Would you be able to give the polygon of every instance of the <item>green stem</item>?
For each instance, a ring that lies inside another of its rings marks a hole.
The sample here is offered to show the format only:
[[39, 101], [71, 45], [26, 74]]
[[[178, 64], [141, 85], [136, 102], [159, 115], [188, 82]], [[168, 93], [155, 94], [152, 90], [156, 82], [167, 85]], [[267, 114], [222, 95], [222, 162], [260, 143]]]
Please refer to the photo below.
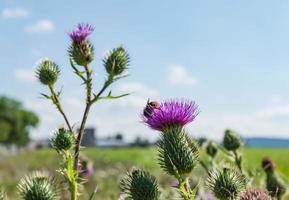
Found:
[[183, 178], [185, 179], [180, 178], [178, 179], [179, 183], [178, 186], [181, 196], [183, 199], [184, 200], [194, 200], [194, 194], [192, 192], [188, 182], [188, 178]]
[[238, 155], [238, 153], [235, 149], [233, 152], [235, 160], [235, 162], [237, 166], [241, 173], [243, 173], [242, 166], [242, 157]]
[[59, 112], [60, 112], [64, 119], [67, 126], [68, 127], [70, 132], [73, 133], [73, 130], [66, 115], [63, 110], [59, 99], [57, 94], [55, 93], [53, 85], [49, 85], [49, 87], [51, 94], [51, 99], [53, 103], [56, 107]]
[[73, 168], [73, 158], [69, 151], [68, 153], [66, 153], [67, 166], [66, 173], [67, 179], [69, 184], [69, 188], [71, 197], [71, 200], [77, 200], [78, 189], [77, 186], [77, 182], [76, 177], [77, 179], [77, 174], [76, 174], [74, 169]]
[[85, 127], [86, 122], [92, 102], [91, 94], [92, 88], [92, 80], [91, 75], [92, 73], [88, 67], [89, 66], [84, 66], [86, 73], [86, 105], [85, 110], [83, 115], [81, 124], [78, 135], [77, 136], [75, 148], [74, 161], [73, 169], [77, 172], [78, 175], [78, 164], [79, 156], [80, 146], [82, 139]]

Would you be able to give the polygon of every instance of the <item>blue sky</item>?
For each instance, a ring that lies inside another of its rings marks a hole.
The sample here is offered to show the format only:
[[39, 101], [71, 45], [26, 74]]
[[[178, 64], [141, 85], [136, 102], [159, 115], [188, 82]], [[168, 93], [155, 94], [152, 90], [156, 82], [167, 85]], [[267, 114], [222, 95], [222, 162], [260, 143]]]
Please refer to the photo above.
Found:
[[183, 1], [148, 1], [117, 0], [95, 1], [91, 0], [81, 1], [39, 1], [1, 0], [0, 5], [0, 32], [1, 54], [0, 65], [1, 81], [0, 94], [18, 98], [28, 108], [38, 113], [41, 118], [41, 125], [31, 133], [34, 138], [48, 137], [56, 127], [64, 123], [51, 104], [40, 98], [39, 92], [45, 92], [46, 88], [40, 85], [34, 77], [35, 62], [45, 56], [60, 64], [62, 75], [57, 87], [64, 90], [62, 99], [65, 109], [77, 127], [82, 114], [84, 96], [80, 82], [73, 74], [68, 62], [67, 51], [69, 44], [68, 32], [79, 22], [88, 22], [96, 27], [90, 38], [95, 47], [95, 60], [91, 66], [95, 73], [95, 90], [105, 78], [101, 59], [109, 49], [122, 45], [129, 51], [132, 61], [129, 72], [130, 76], [120, 82], [112, 88], [115, 93], [135, 92], [128, 97], [119, 101], [102, 102], [93, 108], [88, 124], [97, 127], [99, 136], [110, 135], [117, 131], [122, 131], [127, 139], [133, 139], [137, 134], [149, 138], [156, 138], [157, 134], [150, 130], [140, 122], [139, 116], [147, 98], [161, 100], [169, 98], [186, 98], [195, 100], [199, 104], [201, 112], [197, 119], [188, 128], [192, 135], [221, 139], [224, 128], [232, 128], [244, 136], [258, 136], [289, 137], [289, 38], [289, 1], [244, 0], [240, 1], [221, 0]]

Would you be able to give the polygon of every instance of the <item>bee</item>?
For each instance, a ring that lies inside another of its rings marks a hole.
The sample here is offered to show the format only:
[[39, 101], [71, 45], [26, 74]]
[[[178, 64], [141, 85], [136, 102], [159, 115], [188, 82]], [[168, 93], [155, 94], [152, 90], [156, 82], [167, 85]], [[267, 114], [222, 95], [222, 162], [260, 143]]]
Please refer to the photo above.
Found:
[[143, 112], [143, 115], [146, 117], [150, 117], [150, 116], [152, 113], [154, 109], [158, 109], [160, 108], [160, 104], [159, 103], [155, 101], [151, 101], [148, 99], [146, 106]]

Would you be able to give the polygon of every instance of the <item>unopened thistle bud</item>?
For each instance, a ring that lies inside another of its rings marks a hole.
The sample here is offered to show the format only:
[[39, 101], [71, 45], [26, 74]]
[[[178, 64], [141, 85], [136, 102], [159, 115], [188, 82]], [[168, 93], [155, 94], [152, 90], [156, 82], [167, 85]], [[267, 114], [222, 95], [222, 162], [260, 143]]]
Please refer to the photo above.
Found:
[[126, 177], [121, 180], [120, 185], [121, 191], [126, 194], [129, 199], [132, 200], [156, 200], [159, 198], [159, 194], [158, 185], [156, 179], [151, 175], [147, 172], [139, 169], [136, 169], [126, 175]]
[[74, 142], [73, 133], [63, 128], [60, 128], [55, 132], [54, 136], [51, 141], [52, 141], [52, 146], [58, 151], [66, 151], [72, 148], [74, 144]]
[[72, 41], [72, 43], [69, 49], [69, 54], [75, 63], [81, 66], [87, 66], [93, 60], [94, 56], [94, 49], [92, 45], [87, 39], [88, 36], [92, 33], [94, 29], [91, 25], [87, 24], [78, 24], [77, 26], [69, 35]]
[[242, 145], [242, 141], [240, 137], [236, 134], [230, 130], [226, 130], [225, 133], [223, 141], [223, 144], [224, 148], [228, 150], [229, 151], [235, 151], [241, 147]]
[[57, 191], [57, 187], [53, 178], [50, 178], [48, 174], [41, 172], [34, 172], [34, 173], [21, 179], [19, 185], [18, 183], [18, 188], [20, 192], [20, 194], [23, 200], [54, 200], [59, 199]]
[[58, 65], [52, 61], [51, 61], [47, 59], [43, 59], [38, 65], [38, 67], [36, 71], [36, 75], [40, 82], [45, 85], [50, 85], [50, 86], [55, 84], [59, 76], [60, 72]]
[[174, 176], [177, 178], [181, 176], [189, 174], [193, 170], [197, 163], [199, 155], [198, 146], [195, 141], [194, 141], [186, 134], [182, 128], [178, 127], [173, 127], [165, 130], [162, 134], [162, 138], [158, 144], [159, 150], [159, 163], [163, 170], [169, 174]]
[[246, 190], [240, 194], [239, 200], [273, 200], [269, 194], [269, 192], [265, 190], [259, 189], [248, 189]]
[[215, 143], [211, 141], [209, 141], [206, 147], [206, 153], [212, 158], [214, 158], [216, 155], [218, 151], [218, 149]]
[[117, 47], [108, 53], [103, 60], [103, 61], [106, 71], [110, 77], [113, 77], [122, 75], [127, 68], [128, 68], [130, 60], [129, 56], [125, 49], [122, 47]]
[[214, 172], [209, 176], [207, 184], [209, 188], [219, 200], [233, 200], [237, 199], [238, 195], [242, 191], [246, 184], [246, 180], [244, 176], [233, 169], [225, 168], [221, 171], [216, 171]]

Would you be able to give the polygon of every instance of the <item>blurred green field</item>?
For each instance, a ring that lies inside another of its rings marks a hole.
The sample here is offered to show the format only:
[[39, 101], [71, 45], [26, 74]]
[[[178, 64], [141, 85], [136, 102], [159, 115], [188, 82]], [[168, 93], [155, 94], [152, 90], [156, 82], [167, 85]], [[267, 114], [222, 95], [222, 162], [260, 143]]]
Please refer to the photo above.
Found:
[[[173, 179], [162, 172], [156, 162], [157, 152], [155, 148], [130, 148], [126, 149], [85, 149], [82, 153], [91, 159], [94, 165], [95, 172], [94, 174], [85, 185], [84, 195], [83, 200], [94, 190], [96, 184], [98, 188], [97, 199], [102, 200], [106, 200], [117, 199], [119, 195], [118, 183], [120, 179], [126, 172], [134, 166], [148, 170], [157, 177], [160, 183], [161, 187], [165, 188], [173, 183]], [[20, 178], [24, 175], [34, 170], [47, 170], [56, 176], [57, 176], [56, 170], [58, 169], [61, 162], [60, 158], [54, 150], [48, 149], [42, 149], [44, 150], [30, 151], [26, 151], [14, 156], [1, 156], [0, 161], [0, 182], [2, 186], [7, 192], [10, 199], [17, 199], [17, 193], [16, 186]], [[244, 162], [246, 169], [256, 169], [261, 171], [260, 164], [261, 158], [265, 156], [270, 156], [276, 163], [278, 172], [285, 180], [289, 175], [289, 149], [258, 149], [248, 148], [244, 150]], [[218, 158], [219, 162], [224, 162], [223, 156], [221, 154]], [[201, 167], [195, 170], [197, 174], [201, 174]], [[201, 152], [201, 159], [206, 160], [205, 156]], [[58, 177], [58, 178], [61, 183], [61, 177]], [[262, 178], [262, 173], [260, 175]]]

